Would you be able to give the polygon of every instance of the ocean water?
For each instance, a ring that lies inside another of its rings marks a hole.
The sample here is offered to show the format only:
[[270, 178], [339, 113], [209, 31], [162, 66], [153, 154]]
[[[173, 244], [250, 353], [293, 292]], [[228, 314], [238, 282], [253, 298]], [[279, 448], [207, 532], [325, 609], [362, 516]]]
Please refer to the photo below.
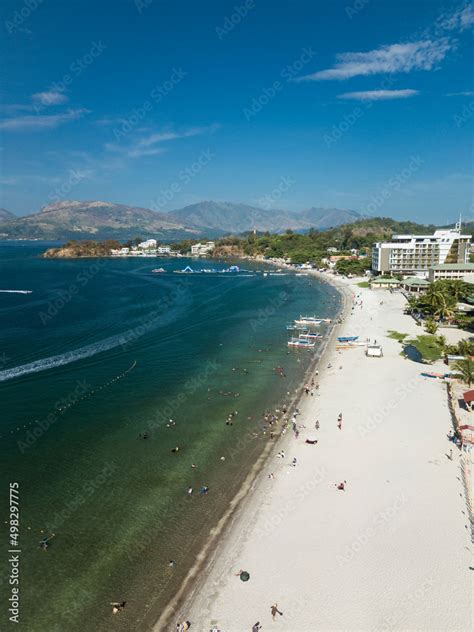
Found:
[[[188, 264], [224, 268], [226, 263], [169, 259], [48, 260], [40, 258], [48, 243], [0, 242], [0, 289], [32, 290], [31, 294], [0, 293], [0, 450], [2, 521], [1, 555], [8, 561], [9, 484], [18, 482], [20, 517], [20, 623], [31, 632], [148, 630], [172, 595], [255, 460], [270, 439], [262, 430], [262, 414], [288, 400], [302, 380], [312, 355], [308, 350], [288, 352], [286, 324], [304, 312], [332, 318], [340, 307], [340, 297], [332, 287], [308, 277], [248, 275], [179, 275], [172, 272]], [[9, 564], [2, 563], [0, 629], [8, 629]], [[126, 601], [125, 611], [113, 618], [109, 602]], [[39, 547], [41, 539], [53, 535], [47, 552]], [[164, 266], [166, 274], [152, 274], [152, 268]], [[232, 411], [237, 411], [231, 426], [224, 423]], [[257, 272], [262, 266], [245, 263], [246, 268]], [[202, 486], [209, 486], [209, 494], [199, 493]], [[286, 378], [274, 370], [282, 365]]]

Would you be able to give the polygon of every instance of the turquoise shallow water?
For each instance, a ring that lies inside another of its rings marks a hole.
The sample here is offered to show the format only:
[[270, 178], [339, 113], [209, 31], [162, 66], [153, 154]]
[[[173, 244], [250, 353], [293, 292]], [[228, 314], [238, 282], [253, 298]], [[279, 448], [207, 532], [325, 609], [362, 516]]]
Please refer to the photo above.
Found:
[[[33, 294], [0, 294], [0, 445], [2, 513], [8, 519], [8, 483], [20, 483], [21, 622], [28, 631], [147, 630], [176, 589], [207, 535], [268, 440], [261, 432], [262, 412], [285, 400], [301, 380], [312, 354], [287, 351], [285, 324], [304, 312], [333, 317], [341, 303], [334, 288], [303, 276], [184, 276], [171, 273], [190, 262], [183, 260], [44, 260], [38, 256], [47, 245], [39, 243], [0, 243], [0, 289], [29, 289]], [[121, 617], [111, 617], [109, 601], [127, 601]], [[47, 552], [38, 547], [42, 536], [55, 533]], [[8, 624], [6, 605], [0, 613], [1, 630]], [[229, 412], [239, 411], [232, 426], [224, 424]], [[1, 554], [7, 559], [8, 539], [4, 531]], [[8, 592], [7, 575], [1, 575], [2, 593]], [[167, 274], [151, 274], [152, 268], [163, 265]], [[273, 369], [283, 365], [287, 377], [281, 378]], [[209, 485], [209, 495], [198, 494], [202, 485]], [[186, 492], [190, 485], [196, 490], [190, 498]], [[167, 566], [170, 559], [177, 561], [174, 569]], [[150, 434], [146, 441], [138, 436], [143, 432]], [[171, 417], [177, 425], [166, 427]]]

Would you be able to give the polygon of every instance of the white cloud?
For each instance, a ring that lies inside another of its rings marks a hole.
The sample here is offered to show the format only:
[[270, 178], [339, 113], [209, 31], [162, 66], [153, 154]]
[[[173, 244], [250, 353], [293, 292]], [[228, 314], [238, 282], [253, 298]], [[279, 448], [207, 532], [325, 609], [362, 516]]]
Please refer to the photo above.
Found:
[[184, 132], [180, 134], [172, 132], [166, 133], [156, 133], [152, 134], [146, 138], [142, 139], [138, 142], [138, 146], [143, 147], [167, 141], [190, 136], [195, 135], [188, 132]]
[[163, 153], [165, 150], [162, 148], [148, 149], [144, 149], [136, 148], [128, 152], [128, 156], [132, 158], [137, 158], [137, 157], [157, 155]]
[[447, 37], [436, 40], [424, 40], [415, 42], [394, 44], [365, 52], [350, 52], [337, 55], [338, 62], [334, 67], [301, 77], [297, 81], [336, 80], [343, 80], [358, 76], [364, 76], [385, 73], [394, 73], [409, 72], [413, 70], [432, 70], [446, 55], [453, 45]]
[[108, 126], [122, 124], [125, 122], [125, 118], [115, 117], [107, 117], [107, 116], [96, 120], [94, 124], [101, 126]]
[[57, 91], [45, 91], [43, 92], [39, 92], [32, 95], [33, 101], [40, 104], [45, 106], [54, 105], [58, 105], [66, 103], [68, 101], [68, 97], [64, 93]]
[[468, 2], [464, 6], [449, 14], [442, 15], [439, 21], [440, 25], [445, 29], [449, 31], [458, 30], [463, 31], [471, 27], [474, 23], [474, 8], [472, 3]]
[[461, 92], [453, 93], [449, 93], [445, 96], [451, 97], [452, 96], [474, 96], [474, 91], [463, 91]]
[[140, 157], [157, 155], [165, 152], [165, 149], [159, 145], [165, 142], [183, 138], [187, 138], [213, 132], [219, 128], [219, 123], [208, 126], [190, 128], [179, 132], [170, 131], [168, 132], [155, 132], [145, 137], [140, 138], [127, 145], [122, 145], [115, 143], [107, 143], [103, 146], [106, 151], [111, 152], [132, 158], [140, 158]]
[[190, 137], [213, 132], [220, 126], [216, 124], [205, 127], [197, 127], [188, 129], [181, 132], [164, 132], [152, 134], [146, 138], [141, 139], [138, 143], [138, 147], [144, 147], [171, 140]]
[[38, 130], [52, 129], [64, 123], [82, 118], [86, 114], [90, 111], [86, 109], [77, 109], [75, 110], [70, 110], [62, 114], [52, 115], [28, 115], [11, 118], [0, 121], [0, 129], [11, 131]]
[[337, 98], [364, 101], [377, 101], [384, 100], [405, 99], [419, 94], [419, 91], [411, 89], [402, 89], [400, 90], [376, 90], [368, 91], [350, 92], [339, 95]]

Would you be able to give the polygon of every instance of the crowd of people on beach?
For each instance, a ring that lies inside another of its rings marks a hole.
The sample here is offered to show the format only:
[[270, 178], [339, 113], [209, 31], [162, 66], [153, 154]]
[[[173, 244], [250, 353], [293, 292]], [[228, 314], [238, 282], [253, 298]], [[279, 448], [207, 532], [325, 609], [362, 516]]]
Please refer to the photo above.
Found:
[[[312, 429], [312, 420], [307, 418], [306, 411], [304, 417], [297, 405], [285, 405], [282, 410], [272, 411], [265, 411], [262, 416], [263, 423], [260, 430], [263, 434], [269, 434], [272, 439], [278, 434], [284, 436], [287, 431], [292, 434], [294, 440], [300, 440], [300, 434], [306, 427], [303, 418]], [[305, 444], [316, 446], [319, 441], [323, 441], [325, 436], [321, 431], [321, 425], [327, 428], [340, 438], [346, 434], [341, 432], [347, 428], [347, 420], [351, 426], [351, 417], [342, 411], [328, 420], [318, 418], [314, 420], [314, 428], [316, 432], [312, 437], [303, 431], [303, 439]], [[291, 475], [292, 468], [300, 468], [304, 466], [304, 452], [298, 453], [298, 458], [292, 455], [293, 442], [287, 442], [285, 447], [278, 450], [274, 458], [281, 462], [278, 469], [265, 474], [268, 481], [274, 481], [278, 472], [282, 471]], [[303, 407], [308, 404], [311, 399], [320, 396], [320, 389], [318, 381], [319, 371], [315, 370], [312, 378], [304, 381], [298, 390], [302, 397]], [[350, 482], [342, 477], [330, 480], [327, 486], [331, 493], [340, 498], [340, 503], [346, 503], [346, 493], [350, 493]], [[273, 603], [270, 607], [270, 615], [273, 622], [284, 616], [277, 603]], [[364, 302], [359, 293], [354, 299], [350, 308], [353, 315], [357, 309], [363, 310]], [[335, 362], [336, 366], [329, 362], [326, 368], [334, 370], [330, 373], [340, 373], [336, 369], [342, 370], [342, 366]], [[243, 581], [249, 581], [250, 573], [241, 570], [236, 574]], [[456, 446], [457, 436], [451, 429], [446, 438]], [[251, 628], [251, 632], [259, 632], [263, 627], [259, 619]], [[286, 377], [283, 368], [278, 366], [274, 370], [279, 377]], [[450, 461], [454, 460], [452, 447], [445, 456]], [[221, 632], [220, 628], [216, 626], [209, 632]], [[319, 448], [315, 448], [313, 454], [317, 454]], [[339, 490], [345, 492], [343, 495], [338, 495]], [[177, 627], [177, 632], [186, 629]], [[366, 342], [372, 342], [367, 337]]]

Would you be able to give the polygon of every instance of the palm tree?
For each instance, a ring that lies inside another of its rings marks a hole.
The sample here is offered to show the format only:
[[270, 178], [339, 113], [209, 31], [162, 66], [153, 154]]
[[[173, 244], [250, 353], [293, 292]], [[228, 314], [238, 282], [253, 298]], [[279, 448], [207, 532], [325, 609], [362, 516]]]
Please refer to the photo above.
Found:
[[437, 319], [450, 320], [454, 317], [455, 311], [456, 301], [453, 295], [449, 293], [448, 288], [442, 285], [441, 282], [436, 282], [431, 284], [422, 299], [425, 304], [428, 308], [430, 313]]
[[432, 283], [426, 292], [423, 297], [423, 301], [428, 308], [431, 313], [436, 316], [440, 308], [445, 302], [445, 296], [442, 290], [436, 284]]
[[464, 297], [466, 288], [465, 287], [465, 283], [461, 280], [452, 280], [450, 286], [451, 294], [452, 294], [456, 301], [457, 302], [458, 302]]
[[474, 381], [474, 362], [469, 359], [461, 360], [457, 361], [453, 366], [454, 369], [459, 372], [454, 376], [459, 379], [460, 379], [464, 382], [470, 387]]
[[425, 328], [426, 332], [433, 335], [437, 333], [439, 327], [437, 322], [436, 322], [434, 318], [428, 318], [425, 323]]
[[439, 319], [450, 321], [454, 318], [455, 314], [455, 302], [453, 297], [447, 295], [443, 295], [443, 299], [437, 310], [437, 315]]
[[468, 357], [471, 355], [471, 349], [472, 345], [468, 340], [464, 339], [460, 341], [459, 341], [457, 349], [458, 354], [463, 356]]
[[418, 297], [412, 296], [408, 296], [407, 301], [406, 312], [411, 314], [412, 313], [417, 310], [419, 306]]

